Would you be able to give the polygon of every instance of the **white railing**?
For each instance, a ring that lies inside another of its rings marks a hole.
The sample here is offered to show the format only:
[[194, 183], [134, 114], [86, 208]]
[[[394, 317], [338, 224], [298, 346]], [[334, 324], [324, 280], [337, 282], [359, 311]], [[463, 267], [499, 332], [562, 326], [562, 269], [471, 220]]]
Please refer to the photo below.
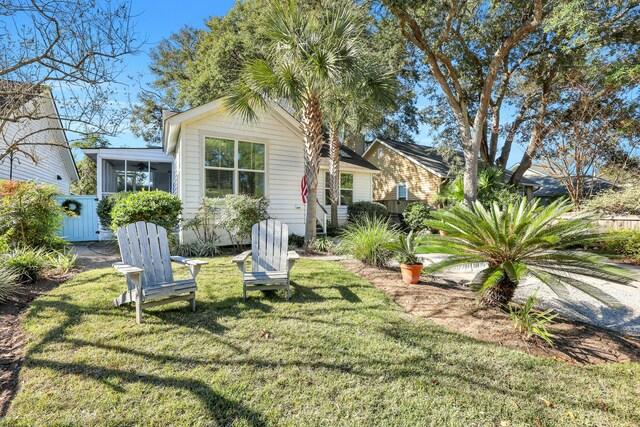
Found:
[[318, 221], [321, 225], [323, 231], [323, 235], [327, 233], [327, 218], [328, 214], [324, 206], [320, 203], [318, 199], [316, 197], [316, 200], [317, 204], [320, 209], [316, 209], [316, 217]]

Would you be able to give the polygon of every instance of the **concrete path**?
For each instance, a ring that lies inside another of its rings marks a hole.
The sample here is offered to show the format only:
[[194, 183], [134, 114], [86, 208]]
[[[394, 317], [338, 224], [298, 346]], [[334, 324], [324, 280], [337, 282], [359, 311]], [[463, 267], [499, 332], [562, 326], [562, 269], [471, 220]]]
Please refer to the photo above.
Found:
[[[515, 299], [521, 302], [525, 300], [534, 292], [538, 290], [539, 307], [552, 309], [564, 316], [586, 323], [628, 334], [640, 336], [640, 267], [620, 264], [622, 267], [630, 271], [636, 280], [629, 285], [620, 285], [596, 279], [589, 279], [589, 283], [596, 286], [622, 303], [623, 307], [618, 309], [612, 309], [586, 294], [569, 286], [567, 294], [560, 297], [545, 285], [536, 279], [528, 278], [517, 289]], [[441, 272], [437, 276], [450, 280], [461, 282], [470, 282], [482, 266], [471, 269], [452, 269]], [[447, 255], [427, 255], [425, 261], [425, 265], [445, 258]]]
[[112, 266], [112, 264], [121, 260], [116, 244], [113, 242], [107, 241], [109, 242], [83, 242], [74, 244], [73, 250], [78, 256], [78, 263], [88, 269], [94, 269], [108, 267]]

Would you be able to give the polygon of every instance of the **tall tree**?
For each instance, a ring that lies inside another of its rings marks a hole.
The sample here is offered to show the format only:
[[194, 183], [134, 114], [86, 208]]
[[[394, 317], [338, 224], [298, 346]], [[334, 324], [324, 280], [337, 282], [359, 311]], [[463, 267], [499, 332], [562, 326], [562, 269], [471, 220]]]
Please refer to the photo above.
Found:
[[[90, 133], [111, 134], [117, 131], [125, 113], [112, 98], [116, 81], [122, 69], [122, 58], [136, 51], [138, 47], [133, 30], [128, 1], [38, 0], [13, 0], [0, 3], [0, 14], [2, 21], [0, 28], [0, 123], [0, 159], [17, 152], [31, 156], [30, 146], [35, 143], [32, 136], [49, 131], [68, 131], [86, 134]], [[52, 97], [52, 91], [56, 91], [58, 112], [51, 108], [47, 98]], [[33, 121], [39, 121], [43, 126], [29, 126]], [[37, 144], [57, 144], [38, 140]]]
[[308, 191], [305, 232], [305, 242], [307, 246], [316, 236], [317, 189], [320, 153], [324, 139], [323, 132], [322, 102], [340, 82], [348, 81], [357, 71], [358, 58], [361, 54], [363, 27], [362, 16], [349, 4], [332, 5], [321, 12], [310, 14], [292, 0], [284, 2], [278, 1], [271, 2], [266, 24], [271, 36], [267, 57], [248, 61], [240, 83], [226, 102], [229, 109], [249, 120], [256, 119], [256, 109], [264, 109], [269, 103], [284, 100], [297, 112], [304, 141], [304, 154], [305, 174]]
[[[508, 55], [524, 42], [523, 41], [541, 25], [546, 13], [541, 0], [530, 2], [471, 2], [454, 0], [450, 2], [434, 2], [383, 0], [382, 4], [397, 18], [402, 33], [408, 41], [414, 45], [420, 53], [416, 60], [424, 61], [450, 107], [457, 124], [465, 158], [464, 175], [465, 201], [470, 207], [477, 198], [477, 171], [478, 157], [483, 139], [486, 135], [486, 119], [500, 70], [505, 68], [505, 62], [514, 61]], [[482, 90], [469, 92], [470, 88], [461, 77], [470, 72]]]

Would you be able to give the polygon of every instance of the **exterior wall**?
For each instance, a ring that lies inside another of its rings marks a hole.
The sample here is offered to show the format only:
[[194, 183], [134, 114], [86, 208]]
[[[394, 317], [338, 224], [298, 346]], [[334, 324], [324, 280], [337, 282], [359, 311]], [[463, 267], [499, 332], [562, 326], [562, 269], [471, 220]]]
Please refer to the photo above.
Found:
[[[442, 179], [431, 173], [410, 160], [383, 145], [376, 142], [364, 158], [382, 171], [373, 177], [373, 198], [377, 201], [397, 201], [396, 184], [407, 184], [409, 201], [424, 201], [433, 204], [442, 184]], [[382, 148], [382, 157], [378, 158], [378, 148]]]
[[[42, 131], [29, 136], [27, 141], [32, 145], [23, 147], [32, 153], [36, 160], [35, 162], [20, 152], [15, 154], [13, 165], [13, 179], [19, 181], [33, 180], [39, 183], [55, 185], [64, 196], [70, 194], [71, 179], [63, 160], [63, 150], [69, 150], [62, 147], [42, 144], [60, 140], [60, 135], [55, 135], [59, 131]], [[19, 123], [8, 123], [5, 127], [3, 134], [0, 138], [9, 142], [28, 134], [49, 127], [48, 120], [42, 119]], [[0, 179], [9, 179], [10, 173], [10, 162], [8, 156], [0, 165]], [[59, 174], [61, 180], [56, 179]]]
[[[205, 136], [243, 140], [266, 144], [265, 196], [270, 202], [269, 212], [271, 216], [287, 224], [291, 233], [304, 235], [306, 206], [302, 203], [300, 192], [300, 183], [304, 173], [303, 148], [302, 138], [299, 131], [286, 122], [275, 113], [265, 112], [260, 114], [259, 119], [253, 123], [246, 123], [241, 119], [219, 110], [212, 114], [183, 122], [175, 151], [176, 161], [174, 165], [178, 186], [178, 194], [183, 202], [183, 219], [190, 219], [200, 208], [205, 186], [204, 177], [204, 140]], [[371, 200], [371, 173], [364, 171], [354, 174], [354, 200]], [[324, 171], [321, 171], [318, 186], [318, 197], [322, 204], [324, 197]], [[180, 237], [183, 242], [194, 238], [188, 231], [183, 230]], [[341, 207], [340, 221], [346, 221], [346, 207]], [[221, 244], [229, 244], [228, 239], [223, 234]]]

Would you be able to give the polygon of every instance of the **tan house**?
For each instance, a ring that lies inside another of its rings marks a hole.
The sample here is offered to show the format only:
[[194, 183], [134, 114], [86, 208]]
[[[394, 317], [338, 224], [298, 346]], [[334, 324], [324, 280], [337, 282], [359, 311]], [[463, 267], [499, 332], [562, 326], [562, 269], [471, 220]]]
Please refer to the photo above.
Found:
[[[436, 198], [442, 186], [451, 179], [456, 177], [451, 173], [449, 162], [433, 147], [381, 138], [377, 138], [369, 146], [363, 154], [364, 159], [371, 163], [380, 170], [379, 174], [373, 175], [373, 199], [385, 205], [392, 214], [402, 213], [407, 204], [414, 201], [422, 201], [432, 205], [436, 203]], [[525, 189], [525, 194], [531, 195], [535, 187], [535, 183], [524, 179], [521, 183]], [[507, 179], [512, 172], [507, 170]], [[461, 158], [463, 153], [457, 153]]]

